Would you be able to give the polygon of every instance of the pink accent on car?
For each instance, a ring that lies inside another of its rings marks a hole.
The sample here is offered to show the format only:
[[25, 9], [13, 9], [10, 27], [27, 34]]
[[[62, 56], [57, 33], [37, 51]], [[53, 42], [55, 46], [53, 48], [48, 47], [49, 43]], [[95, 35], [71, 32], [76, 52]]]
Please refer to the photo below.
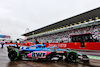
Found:
[[[32, 58], [32, 56], [36, 58], [46, 58], [47, 55], [49, 55], [51, 53], [50, 51], [34, 51], [34, 52], [27, 54], [28, 57], [30, 58]], [[33, 55], [32, 55], [33, 54]]]
[[27, 54], [28, 57], [31, 58], [32, 58], [32, 53]]
[[46, 55], [48, 55], [52, 52], [48, 51], [33, 51], [36, 53], [46, 53]]

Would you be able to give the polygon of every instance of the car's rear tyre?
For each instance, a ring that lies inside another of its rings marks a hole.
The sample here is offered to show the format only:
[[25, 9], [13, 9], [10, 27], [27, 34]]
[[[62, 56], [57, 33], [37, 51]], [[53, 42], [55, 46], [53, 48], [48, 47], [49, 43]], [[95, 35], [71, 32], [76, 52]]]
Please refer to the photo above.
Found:
[[8, 54], [9, 59], [12, 61], [18, 60], [20, 57], [20, 55], [18, 51], [16, 50], [10, 50]]
[[78, 57], [77, 53], [73, 52], [69, 52], [68, 56], [66, 56], [66, 60], [69, 62], [76, 62], [78, 58]]

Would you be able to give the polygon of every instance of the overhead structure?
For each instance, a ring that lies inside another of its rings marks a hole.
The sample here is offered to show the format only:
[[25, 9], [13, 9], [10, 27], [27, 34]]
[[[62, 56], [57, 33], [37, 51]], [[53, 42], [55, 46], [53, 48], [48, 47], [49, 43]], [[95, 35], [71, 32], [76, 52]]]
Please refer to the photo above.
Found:
[[5, 42], [10, 42], [11, 40], [11, 36], [7, 35], [0, 35], [0, 43], [3, 39]]
[[10, 36], [8, 35], [0, 35], [0, 38], [10, 38]]
[[97, 24], [100, 24], [99, 20], [100, 21], [99, 17], [100, 19], [100, 7], [97, 8], [92, 10], [91, 10], [81, 14], [71, 17], [61, 21], [55, 23], [44, 27], [40, 28], [36, 30], [34, 30], [30, 32], [23, 34], [21, 35], [24, 36], [28, 36], [28, 37], [33, 35], [33, 32], [35, 37], [44, 35], [56, 33], [69, 30], [72, 29], [81, 28], [79, 27], [84, 27]]

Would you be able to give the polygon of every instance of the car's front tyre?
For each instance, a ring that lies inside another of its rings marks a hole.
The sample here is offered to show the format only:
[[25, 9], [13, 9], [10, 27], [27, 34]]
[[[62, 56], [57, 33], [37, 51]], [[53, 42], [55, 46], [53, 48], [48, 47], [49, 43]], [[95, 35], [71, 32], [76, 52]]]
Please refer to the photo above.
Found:
[[77, 53], [73, 52], [69, 52], [67, 56], [66, 55], [66, 60], [69, 62], [76, 62], [78, 58], [78, 57]]

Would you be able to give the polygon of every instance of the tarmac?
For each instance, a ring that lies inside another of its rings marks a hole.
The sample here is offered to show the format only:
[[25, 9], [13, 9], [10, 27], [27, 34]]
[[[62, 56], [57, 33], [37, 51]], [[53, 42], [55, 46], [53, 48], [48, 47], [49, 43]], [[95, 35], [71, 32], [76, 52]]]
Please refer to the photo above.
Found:
[[[91, 58], [95, 56], [89, 55], [87, 56], [93, 56], [90, 58], [90, 62], [89, 63], [81, 62], [79, 60], [75, 63], [71, 63], [64, 61], [66, 60], [61, 60], [57, 62], [51, 61], [53, 62], [49, 61], [38, 61], [36, 62], [28, 60], [29, 61], [18, 60], [20, 61], [10, 61], [8, 57], [8, 54], [6, 46], [5, 45], [3, 49], [0, 48], [0, 67], [100, 67], [100, 59]], [[85, 52], [81, 51], [79, 52], [83, 52], [83, 53]], [[0, 45], [0, 47], [1, 47], [1, 46]], [[87, 53], [88, 55], [88, 52]], [[95, 53], [94, 52], [94, 54], [95, 54]], [[99, 56], [98, 55], [98, 57], [99, 57]]]

